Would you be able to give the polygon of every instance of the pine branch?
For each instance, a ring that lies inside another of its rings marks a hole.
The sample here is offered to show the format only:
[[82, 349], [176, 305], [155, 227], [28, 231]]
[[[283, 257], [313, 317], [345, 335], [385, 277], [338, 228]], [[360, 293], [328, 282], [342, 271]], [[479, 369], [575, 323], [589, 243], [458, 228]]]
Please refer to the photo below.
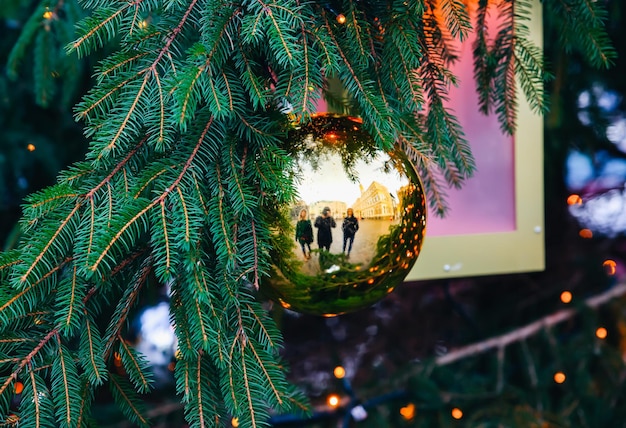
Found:
[[[563, 309], [535, 321], [525, 326], [516, 329], [508, 333], [457, 349], [435, 359], [437, 365], [445, 365], [450, 364], [462, 359], [478, 355], [495, 348], [499, 349], [507, 346], [513, 343], [522, 341], [544, 330], [549, 329], [555, 325], [572, 318], [580, 312], [575, 309]], [[584, 302], [585, 306], [594, 309], [616, 298], [626, 294], [626, 284], [619, 284], [603, 292], [588, 298]]]
[[[0, 387], [0, 395], [1, 397], [15, 381], [24, 368], [28, 366], [39, 352], [41, 351], [43, 347], [47, 345], [50, 340], [58, 334], [57, 329], [53, 329], [48, 332], [30, 352], [23, 358], [21, 360], [18, 366], [11, 373]], [[34, 371], [30, 370], [31, 381], [33, 380], [32, 376]]]
[[138, 398], [135, 392], [125, 379], [115, 374], [111, 374], [109, 383], [112, 394], [116, 402], [120, 403], [120, 407], [130, 421], [132, 421], [141, 427], [149, 427], [150, 425], [148, 419], [144, 416], [145, 412], [144, 406]]
[[100, 333], [96, 324], [91, 318], [89, 313], [84, 308], [84, 317], [78, 350], [78, 356], [86, 377], [89, 383], [94, 386], [98, 386], [104, 383], [108, 379], [108, 375], [104, 355], [104, 344]]
[[[22, 32], [10, 52], [7, 63], [8, 77], [13, 80], [24, 77], [21, 68], [28, 55], [32, 53], [33, 75], [33, 84], [35, 100], [41, 107], [47, 107], [58, 101], [57, 92], [62, 87], [61, 101], [64, 107], [68, 106], [76, 92], [84, 64], [76, 58], [66, 55], [62, 48], [67, 43], [75, 36], [74, 26], [80, 17], [80, 11], [75, 0], [62, 0], [58, 1], [37, 1], [32, 9], [32, 13], [23, 26]], [[63, 79], [61, 84], [57, 83], [59, 78]]]
[[554, 36], [564, 48], [566, 52], [577, 51], [582, 53], [587, 61], [595, 67], [609, 67], [616, 58], [616, 52], [611, 43], [604, 25], [607, 18], [607, 11], [602, 3], [585, 0], [576, 0], [569, 2], [562, 0], [546, 2], [546, 13], [550, 23], [555, 24], [555, 29], [549, 28], [554, 31]]
[[51, 391], [55, 406], [57, 422], [61, 427], [71, 427], [78, 426], [81, 400], [79, 394], [81, 387], [81, 383], [77, 368], [69, 350], [61, 343], [60, 337], [57, 333], [56, 337], [58, 344], [58, 354], [53, 363], [51, 375]]

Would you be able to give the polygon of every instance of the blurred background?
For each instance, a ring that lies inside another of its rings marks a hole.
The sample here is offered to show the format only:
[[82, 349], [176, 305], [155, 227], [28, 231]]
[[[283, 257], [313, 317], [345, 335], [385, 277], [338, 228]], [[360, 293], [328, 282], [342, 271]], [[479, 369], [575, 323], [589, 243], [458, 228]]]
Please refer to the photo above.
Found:
[[[306, 392], [315, 408], [312, 416], [277, 415], [271, 420], [273, 426], [317, 426], [432, 427], [459, 426], [626, 427], [626, 300], [623, 295], [626, 255], [626, 82], [624, 4], [618, 0], [609, 0], [608, 30], [619, 55], [611, 69], [592, 69], [576, 52], [557, 51], [550, 41], [556, 38], [550, 22], [545, 22], [545, 52], [555, 77], [547, 86], [551, 107], [544, 119], [545, 153], [544, 173], [546, 269], [541, 272], [409, 282], [372, 307], [358, 312], [331, 318], [297, 314], [273, 306], [272, 313], [284, 335], [284, 360], [290, 368], [290, 379]], [[33, 7], [27, 2], [1, 1], [0, 6], [0, 198], [0, 247], [12, 249], [19, 239], [20, 204], [26, 195], [53, 183], [58, 171], [84, 156], [88, 143], [72, 115], [72, 107], [91, 86], [94, 57], [84, 60], [64, 59], [63, 44], [36, 39], [24, 49], [49, 49], [49, 63], [41, 63], [34, 54], [31, 62], [16, 64], [10, 53]], [[175, 341], [167, 321], [167, 295], [163, 289], [143, 301], [131, 327], [136, 345], [152, 361], [159, 386], [147, 401], [156, 426], [183, 426], [181, 408], [173, 392], [171, 366]], [[129, 427], [103, 397], [99, 402], [104, 410], [97, 415], [102, 426]], [[52, 30], [71, 39], [71, 27], [81, 12], [64, 9], [62, 19], [54, 21]], [[47, 80], [36, 78], [47, 66], [55, 70]]]

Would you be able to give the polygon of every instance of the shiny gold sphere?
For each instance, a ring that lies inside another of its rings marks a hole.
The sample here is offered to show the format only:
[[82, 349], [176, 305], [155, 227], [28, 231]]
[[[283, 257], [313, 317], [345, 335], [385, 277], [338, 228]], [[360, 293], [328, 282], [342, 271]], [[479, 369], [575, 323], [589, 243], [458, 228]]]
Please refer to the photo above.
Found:
[[282, 227], [276, 232], [274, 250], [272, 254], [273, 268], [269, 278], [262, 282], [261, 291], [272, 300], [289, 310], [316, 315], [332, 316], [366, 308], [379, 301], [401, 284], [413, 266], [421, 250], [426, 224], [426, 211], [424, 190], [415, 168], [400, 149], [385, 151], [377, 149], [372, 138], [362, 128], [361, 120], [354, 117], [331, 114], [315, 115], [310, 122], [296, 127], [290, 140], [290, 148], [294, 162], [292, 173], [299, 194], [291, 207], [282, 213]]

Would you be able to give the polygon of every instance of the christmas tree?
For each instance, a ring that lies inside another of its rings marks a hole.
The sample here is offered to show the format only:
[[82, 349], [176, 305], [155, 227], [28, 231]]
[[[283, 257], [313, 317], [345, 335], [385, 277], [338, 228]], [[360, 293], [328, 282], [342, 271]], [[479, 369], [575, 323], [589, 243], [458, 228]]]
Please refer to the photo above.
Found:
[[[474, 69], [481, 110], [496, 113], [505, 132], [514, 132], [517, 101], [523, 95], [539, 115], [547, 109], [542, 87], [549, 74], [544, 68], [542, 50], [531, 42], [526, 24], [534, 2], [521, 0], [470, 4], [454, 1], [410, 2], [317, 1], [301, 2], [144, 1], [138, 2], [71, 1], [2, 2], [3, 16], [15, 19], [20, 32], [6, 60], [12, 81], [30, 80], [39, 106], [68, 105], [80, 84], [85, 58], [96, 58], [90, 89], [73, 110], [90, 143], [85, 158], [61, 172], [55, 184], [27, 196], [20, 223], [22, 236], [16, 248], [0, 254], [0, 415], [8, 426], [90, 426], [95, 395], [106, 387], [126, 418], [138, 426], [149, 426], [142, 401], [154, 386], [149, 365], [128, 339], [128, 321], [138, 303], [151, 289], [169, 287], [171, 316], [178, 344], [175, 363], [176, 390], [189, 426], [224, 426], [235, 418], [239, 426], [267, 426], [271, 414], [307, 412], [309, 407], [303, 394], [287, 381], [281, 355], [281, 332], [256, 295], [260, 284], [270, 271], [279, 211], [293, 202], [296, 194], [292, 177], [284, 173], [293, 166], [289, 136], [295, 122], [306, 124], [330, 78], [338, 79], [348, 96], [350, 112], [359, 116], [379, 151], [402, 150], [420, 172], [432, 209], [445, 213], [444, 185], [460, 186], [474, 169], [471, 153], [454, 113], [446, 108], [448, 87], [457, 81], [447, 68], [455, 59], [455, 41], [474, 35]], [[606, 14], [601, 4], [572, 1], [567, 8], [549, 1], [545, 11], [558, 30], [560, 47], [579, 50], [594, 66], [608, 66], [614, 55], [602, 24]], [[484, 24], [488, 12], [499, 15], [497, 29]]]

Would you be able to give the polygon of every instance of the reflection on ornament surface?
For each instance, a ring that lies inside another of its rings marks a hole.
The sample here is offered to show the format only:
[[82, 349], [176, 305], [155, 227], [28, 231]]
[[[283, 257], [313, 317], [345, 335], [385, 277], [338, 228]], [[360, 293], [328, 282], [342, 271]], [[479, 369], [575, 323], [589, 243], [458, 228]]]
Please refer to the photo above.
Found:
[[290, 310], [317, 315], [332, 316], [366, 308], [383, 298], [402, 282], [414, 264], [420, 252], [425, 231], [426, 217], [425, 198], [421, 182], [413, 166], [400, 150], [382, 151], [377, 149], [373, 140], [362, 128], [360, 119], [348, 116], [326, 114], [313, 116], [311, 122], [297, 128], [292, 134], [290, 150], [295, 161], [292, 173], [298, 190], [297, 202], [283, 214], [283, 226], [277, 234], [272, 257], [274, 263], [270, 278], [263, 282], [262, 291], [266, 296]]

